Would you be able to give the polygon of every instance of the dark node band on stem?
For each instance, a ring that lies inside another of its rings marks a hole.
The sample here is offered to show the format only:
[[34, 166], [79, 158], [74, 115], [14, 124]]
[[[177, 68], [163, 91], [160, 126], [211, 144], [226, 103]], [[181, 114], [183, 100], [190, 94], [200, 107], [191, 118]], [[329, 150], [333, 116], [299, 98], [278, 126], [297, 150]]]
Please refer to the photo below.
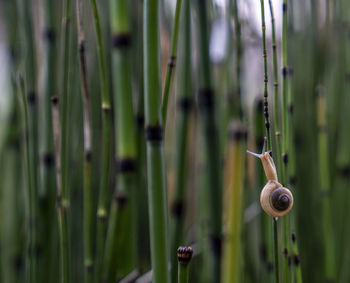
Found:
[[90, 150], [89, 150], [85, 152], [85, 161], [90, 162], [91, 162], [92, 158], [92, 154]]
[[282, 12], [285, 13], [287, 9], [287, 7], [286, 3], [283, 3], [282, 6]]
[[112, 43], [114, 48], [122, 48], [129, 47], [131, 44], [131, 35], [128, 31], [127, 33], [114, 33], [112, 36]]
[[43, 164], [47, 167], [52, 167], [54, 164], [54, 154], [52, 153], [44, 153], [42, 159]]
[[52, 96], [51, 101], [53, 105], [55, 105], [59, 103], [59, 99], [58, 96]]
[[282, 69], [282, 76], [285, 77], [288, 75], [288, 67], [284, 66]]
[[287, 153], [283, 153], [282, 156], [283, 163], [286, 165], [288, 164], [288, 154]]
[[79, 46], [78, 49], [79, 47], [79, 52], [82, 53], [86, 52], [85, 51], [85, 40], [80, 40], [79, 42]]
[[297, 267], [300, 263], [299, 256], [296, 254], [294, 256], [294, 263]]
[[350, 165], [348, 164], [346, 164], [338, 168], [338, 170], [337, 170], [339, 175], [344, 178], [347, 179], [350, 177]]
[[213, 235], [211, 235], [210, 238], [211, 248], [213, 251], [216, 258], [220, 258], [221, 257], [222, 245], [222, 240], [221, 236]]
[[177, 250], [177, 254], [178, 260], [180, 263], [189, 263], [191, 259], [193, 254], [193, 250], [192, 247], [189, 246], [187, 247], [180, 246]]
[[293, 114], [294, 107], [293, 104], [288, 104], [288, 112], [291, 114]]
[[56, 40], [56, 33], [54, 29], [50, 28], [46, 28], [43, 32], [43, 37], [47, 42], [52, 43]]
[[29, 105], [33, 105], [32, 106], [36, 104], [36, 93], [34, 91], [30, 91], [27, 96], [27, 98]]
[[144, 124], [145, 118], [143, 114], [138, 114], [136, 118], [136, 121], [139, 128], [142, 129], [144, 128]]
[[174, 68], [176, 64], [176, 56], [170, 56], [169, 60], [168, 61], [168, 65], [170, 68]]
[[239, 122], [234, 121], [232, 122], [231, 123], [229, 129], [229, 139], [233, 141], [241, 141], [241, 140], [245, 141], [247, 138], [247, 132], [246, 127]]
[[102, 104], [102, 108], [101, 106], [103, 112], [105, 113], [109, 113], [111, 110], [111, 106], [108, 104]]
[[184, 112], [190, 112], [188, 111], [192, 108], [193, 102], [193, 100], [191, 98], [187, 97], [183, 97], [179, 100], [178, 105], [178, 107]]
[[115, 194], [114, 199], [115, 203], [121, 206], [125, 205], [127, 203], [128, 199], [127, 195], [123, 194], [125, 193], [118, 192], [116, 193]]
[[173, 216], [179, 218], [183, 216], [184, 210], [184, 206], [183, 202], [179, 200], [175, 200], [172, 205], [172, 210], [171, 208], [172, 214]]
[[135, 158], [127, 157], [122, 157], [124, 158], [119, 158], [116, 162], [116, 166], [117, 170], [119, 173], [123, 173], [134, 172], [136, 169], [136, 160]]
[[92, 272], [93, 270], [93, 263], [91, 262], [85, 262], [84, 264], [85, 268], [88, 272]]
[[284, 256], [286, 256], [287, 258], [288, 254], [288, 249], [286, 248], [284, 248], [283, 252]]
[[268, 273], [272, 273], [274, 269], [274, 266], [272, 262], [270, 261], [268, 261], [266, 267]]
[[200, 108], [202, 108], [208, 111], [212, 111], [214, 108], [214, 93], [212, 89], [200, 89], [198, 95], [198, 100]]
[[291, 186], [295, 186], [296, 184], [296, 176], [295, 175], [291, 175], [289, 179], [289, 182]]
[[295, 243], [296, 241], [296, 236], [294, 232], [292, 232], [291, 235], [292, 242]]
[[163, 130], [161, 125], [147, 125], [145, 128], [146, 140], [150, 142], [157, 142], [162, 141], [163, 137]]

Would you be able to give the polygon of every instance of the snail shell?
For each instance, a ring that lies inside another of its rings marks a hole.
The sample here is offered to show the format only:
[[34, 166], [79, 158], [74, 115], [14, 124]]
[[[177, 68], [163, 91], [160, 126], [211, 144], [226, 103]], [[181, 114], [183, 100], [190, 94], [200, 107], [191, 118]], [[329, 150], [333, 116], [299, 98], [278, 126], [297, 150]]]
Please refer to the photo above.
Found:
[[293, 206], [293, 196], [289, 189], [286, 188], [276, 181], [270, 179], [263, 189], [260, 196], [260, 202], [263, 209], [267, 214], [275, 218], [280, 217], [286, 215], [290, 211]]

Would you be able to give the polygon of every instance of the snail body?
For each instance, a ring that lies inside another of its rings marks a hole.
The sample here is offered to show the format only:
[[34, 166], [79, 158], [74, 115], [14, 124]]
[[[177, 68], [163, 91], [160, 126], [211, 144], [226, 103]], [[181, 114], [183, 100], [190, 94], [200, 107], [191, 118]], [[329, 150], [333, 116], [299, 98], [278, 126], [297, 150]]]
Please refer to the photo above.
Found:
[[282, 186], [278, 181], [276, 168], [273, 160], [269, 152], [265, 152], [265, 143], [261, 154], [259, 154], [248, 151], [247, 152], [261, 159], [268, 182], [267, 183], [262, 190], [260, 196], [260, 202], [263, 209], [267, 214], [273, 217], [277, 218], [285, 215], [292, 209], [294, 200], [292, 194], [290, 190]]

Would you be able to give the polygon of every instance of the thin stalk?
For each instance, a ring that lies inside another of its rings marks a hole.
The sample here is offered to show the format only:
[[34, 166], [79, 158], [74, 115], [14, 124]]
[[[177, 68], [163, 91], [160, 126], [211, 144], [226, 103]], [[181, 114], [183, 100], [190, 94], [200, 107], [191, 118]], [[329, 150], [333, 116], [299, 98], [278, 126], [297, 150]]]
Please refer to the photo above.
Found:
[[241, 25], [238, 10], [238, 0], [234, 0], [233, 3], [233, 17], [235, 29], [236, 41], [235, 39], [236, 47], [236, 85], [237, 83], [236, 90], [236, 99], [235, 104], [237, 105], [234, 105], [234, 101], [232, 101], [231, 109], [237, 109], [236, 112], [237, 117], [243, 118], [242, 117], [244, 116], [241, 96], [242, 86], [242, 63], [243, 55], [242, 57], [243, 49], [241, 30]]
[[[288, 111], [288, 78], [287, 51], [287, 40], [288, 18], [288, 0], [283, 0], [282, 7], [282, 18], [283, 16], [282, 25], [282, 80], [282, 164], [283, 162], [282, 171], [282, 184], [286, 185], [289, 181], [288, 166], [288, 161], [289, 147], [288, 143], [289, 139], [289, 134]], [[290, 216], [286, 215], [283, 219], [282, 231], [283, 237], [283, 248], [284, 256], [283, 267], [284, 281], [289, 283], [290, 279], [290, 271], [288, 261], [288, 252], [290, 244], [289, 237], [290, 233], [289, 232], [290, 227], [289, 224], [289, 220]]]
[[52, 219], [55, 219], [56, 193], [55, 171], [54, 164], [54, 150], [52, 128], [51, 97], [55, 94], [57, 82], [56, 76], [57, 68], [56, 60], [57, 48], [57, 29], [55, 13], [56, 6], [52, 0], [46, 0], [44, 3], [44, 28], [43, 32], [44, 50], [44, 66], [41, 71], [45, 77], [42, 88], [42, 97], [41, 109], [39, 113], [39, 121], [42, 130], [42, 137], [41, 162], [42, 166], [41, 170], [42, 176], [40, 194], [41, 203], [40, 214], [44, 216], [44, 221], [40, 221], [41, 229], [40, 236], [43, 243], [43, 257], [39, 263], [41, 267], [39, 270], [41, 276], [39, 280], [46, 280], [52, 282], [57, 278], [57, 233], [58, 235], [57, 226], [53, 226]]
[[52, 98], [52, 110], [53, 132], [55, 151], [56, 178], [57, 186], [57, 195], [58, 205], [57, 203], [58, 217], [59, 230], [60, 246], [61, 268], [61, 282], [64, 283], [70, 282], [70, 260], [69, 231], [67, 209], [68, 209], [67, 202], [64, 202], [62, 195], [62, 186], [61, 147], [61, 129], [60, 120], [59, 105], [59, 101], [58, 97], [54, 96]]
[[179, 247], [177, 251], [178, 265], [178, 283], [188, 283], [189, 281], [189, 264], [191, 260], [193, 252], [192, 248], [190, 247]]
[[147, 178], [149, 201], [150, 233], [151, 251], [151, 258], [154, 283], [169, 283], [168, 265], [169, 255], [168, 257], [167, 217], [167, 201], [166, 184], [165, 163], [164, 156], [161, 109], [161, 92], [160, 69], [160, 57], [159, 34], [160, 30], [159, 19], [159, 0], [146, 0], [144, 3], [144, 73], [146, 126], [147, 158]]
[[178, 118], [176, 150], [177, 154], [176, 163], [176, 173], [175, 194], [172, 206], [172, 227], [170, 252], [171, 250], [171, 282], [175, 283], [177, 279], [177, 259], [174, 252], [183, 241], [183, 235], [185, 215], [184, 207], [186, 194], [186, 184], [187, 154], [189, 126], [189, 117], [193, 101], [192, 94], [192, 78], [191, 49], [191, 25], [190, 4], [190, 0], [185, 0], [184, 6], [183, 29], [183, 37], [181, 41], [182, 45], [182, 58], [179, 70], [179, 78], [178, 82], [179, 86], [178, 101], [179, 111]]
[[298, 283], [302, 283], [302, 276], [300, 263], [298, 247], [297, 245], [295, 233], [293, 232], [291, 235], [292, 242], [293, 258], [294, 259], [292, 259], [295, 266], [295, 282]]
[[273, 226], [274, 244], [274, 249], [275, 267], [275, 282], [277, 283], [281, 282], [279, 280], [279, 250], [278, 245], [279, 247], [278, 240], [278, 219], [273, 217]]
[[85, 282], [93, 282], [93, 272], [94, 268], [93, 255], [93, 222], [94, 216], [93, 207], [92, 177], [91, 164], [91, 136], [90, 107], [88, 86], [87, 79], [87, 71], [85, 49], [85, 37], [83, 27], [83, 22], [82, 18], [83, 14], [83, 0], [76, 0], [77, 24], [78, 48], [79, 58], [80, 74], [82, 98], [83, 103], [84, 129], [84, 189], [83, 198], [84, 216], [83, 214], [84, 222], [84, 256], [85, 278]]
[[319, 161], [318, 163], [319, 167], [320, 187], [322, 198], [322, 216], [323, 234], [325, 258], [325, 276], [327, 280], [332, 281], [335, 279], [335, 265], [334, 244], [334, 240], [331, 217], [330, 194], [330, 170], [329, 166], [328, 143], [327, 120], [326, 115], [327, 111], [326, 100], [323, 89], [319, 89], [317, 102], [318, 130], [318, 153]]
[[210, 218], [209, 223], [210, 252], [210, 256], [213, 260], [210, 282], [220, 282], [221, 264], [221, 246], [222, 214], [222, 194], [220, 156], [219, 140], [218, 129], [216, 123], [215, 97], [213, 87], [209, 55], [209, 48], [208, 44], [209, 40], [208, 13], [208, 1], [196, 0], [196, 8], [198, 15], [198, 32], [199, 60], [199, 92], [198, 100], [200, 116], [204, 138], [204, 141], [208, 186], [207, 198]]
[[26, 262], [27, 272], [27, 278], [28, 282], [36, 282], [37, 278], [37, 267], [38, 253], [34, 252], [39, 244], [37, 231], [38, 225], [38, 193], [39, 189], [38, 182], [38, 172], [37, 167], [39, 154], [38, 151], [38, 110], [36, 82], [35, 56], [33, 34], [32, 7], [32, 1], [19, 0], [17, 3], [19, 11], [19, 16], [21, 20], [21, 36], [23, 44], [21, 47], [25, 57], [23, 74], [26, 93], [26, 98], [28, 101], [28, 131], [29, 139], [28, 141], [30, 150], [29, 154], [31, 167], [30, 173], [31, 177], [27, 180], [33, 183], [28, 186], [29, 190], [29, 209], [27, 217], [29, 234], [28, 241], [28, 261]]
[[165, 127], [166, 125], [167, 111], [168, 103], [168, 99], [170, 91], [172, 80], [173, 74], [176, 64], [176, 57], [178, 41], [178, 35], [180, 19], [180, 15], [182, 0], [177, 0], [176, 5], [174, 22], [173, 29], [172, 33], [171, 46], [168, 63], [167, 67], [165, 83], [162, 98], [163, 96], [162, 107], [162, 120]]
[[279, 100], [279, 88], [278, 73], [277, 50], [276, 36], [275, 27], [275, 19], [274, 14], [273, 5], [271, 0], [269, 0], [269, 6], [271, 18], [272, 39], [273, 61], [273, 70], [274, 82], [273, 113], [274, 119], [273, 121], [275, 133], [275, 140], [276, 146], [275, 151], [276, 160], [277, 162], [276, 167], [278, 171], [278, 175], [282, 177], [282, 171], [281, 173], [282, 167], [281, 146], [281, 142], [280, 123], [279, 125], [280, 118], [279, 105], [280, 107]]
[[268, 76], [267, 61], [266, 40], [266, 30], [265, 19], [264, 4], [264, 0], [260, 0], [261, 6], [261, 13], [262, 33], [263, 57], [264, 61], [264, 110], [265, 124], [267, 140], [267, 149], [271, 148], [270, 127], [269, 117], [268, 106]]
[[225, 283], [237, 283], [242, 281], [242, 269], [243, 265], [241, 259], [241, 254], [243, 253], [241, 237], [243, 230], [243, 221], [244, 189], [245, 169], [246, 129], [238, 122], [232, 122], [229, 131], [227, 166], [225, 171], [227, 180], [225, 195], [225, 206], [224, 211], [226, 215], [224, 223], [225, 239], [223, 243], [223, 271], [222, 278]]
[[[131, 48], [131, 35], [129, 19], [128, 1], [124, 0], [110, 1], [111, 19], [111, 24], [113, 48], [112, 54], [113, 64], [113, 72], [115, 76], [114, 94], [114, 98], [116, 114], [115, 118], [116, 146], [116, 155], [118, 171], [117, 182], [117, 186], [115, 190], [115, 200], [112, 204], [106, 241], [105, 252], [105, 275], [110, 283], [115, 281], [115, 271], [117, 274], [117, 279], [121, 279], [137, 267], [136, 213], [135, 195], [136, 183], [136, 160], [137, 156], [135, 122], [133, 109], [130, 52]], [[118, 254], [115, 259], [113, 253]]]
[[101, 279], [102, 266], [106, 228], [107, 209], [110, 172], [111, 138], [111, 126], [112, 122], [111, 107], [107, 75], [106, 62], [106, 55], [105, 55], [103, 39], [98, 8], [95, 0], [91, 0], [91, 5], [93, 13], [97, 42], [98, 59], [99, 63], [100, 89], [102, 98], [102, 102], [101, 106], [102, 110], [102, 133], [103, 137], [102, 162], [102, 174], [99, 194], [99, 198], [97, 212], [97, 232], [96, 255], [96, 279], [97, 283]]

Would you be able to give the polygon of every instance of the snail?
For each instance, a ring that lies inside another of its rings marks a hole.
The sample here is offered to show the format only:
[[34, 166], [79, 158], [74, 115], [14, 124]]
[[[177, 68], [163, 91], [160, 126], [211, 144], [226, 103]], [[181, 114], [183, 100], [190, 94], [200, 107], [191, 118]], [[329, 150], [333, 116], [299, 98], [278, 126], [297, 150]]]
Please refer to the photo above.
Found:
[[260, 202], [263, 209], [267, 214], [273, 217], [277, 218], [286, 215], [290, 211], [293, 206], [293, 196], [289, 189], [285, 188], [278, 181], [276, 168], [273, 160], [270, 154], [270, 151], [265, 152], [266, 144], [266, 139], [265, 137], [263, 149], [261, 154], [254, 153], [247, 150], [248, 153], [252, 155], [261, 159], [266, 176], [268, 181], [261, 192], [260, 197]]

